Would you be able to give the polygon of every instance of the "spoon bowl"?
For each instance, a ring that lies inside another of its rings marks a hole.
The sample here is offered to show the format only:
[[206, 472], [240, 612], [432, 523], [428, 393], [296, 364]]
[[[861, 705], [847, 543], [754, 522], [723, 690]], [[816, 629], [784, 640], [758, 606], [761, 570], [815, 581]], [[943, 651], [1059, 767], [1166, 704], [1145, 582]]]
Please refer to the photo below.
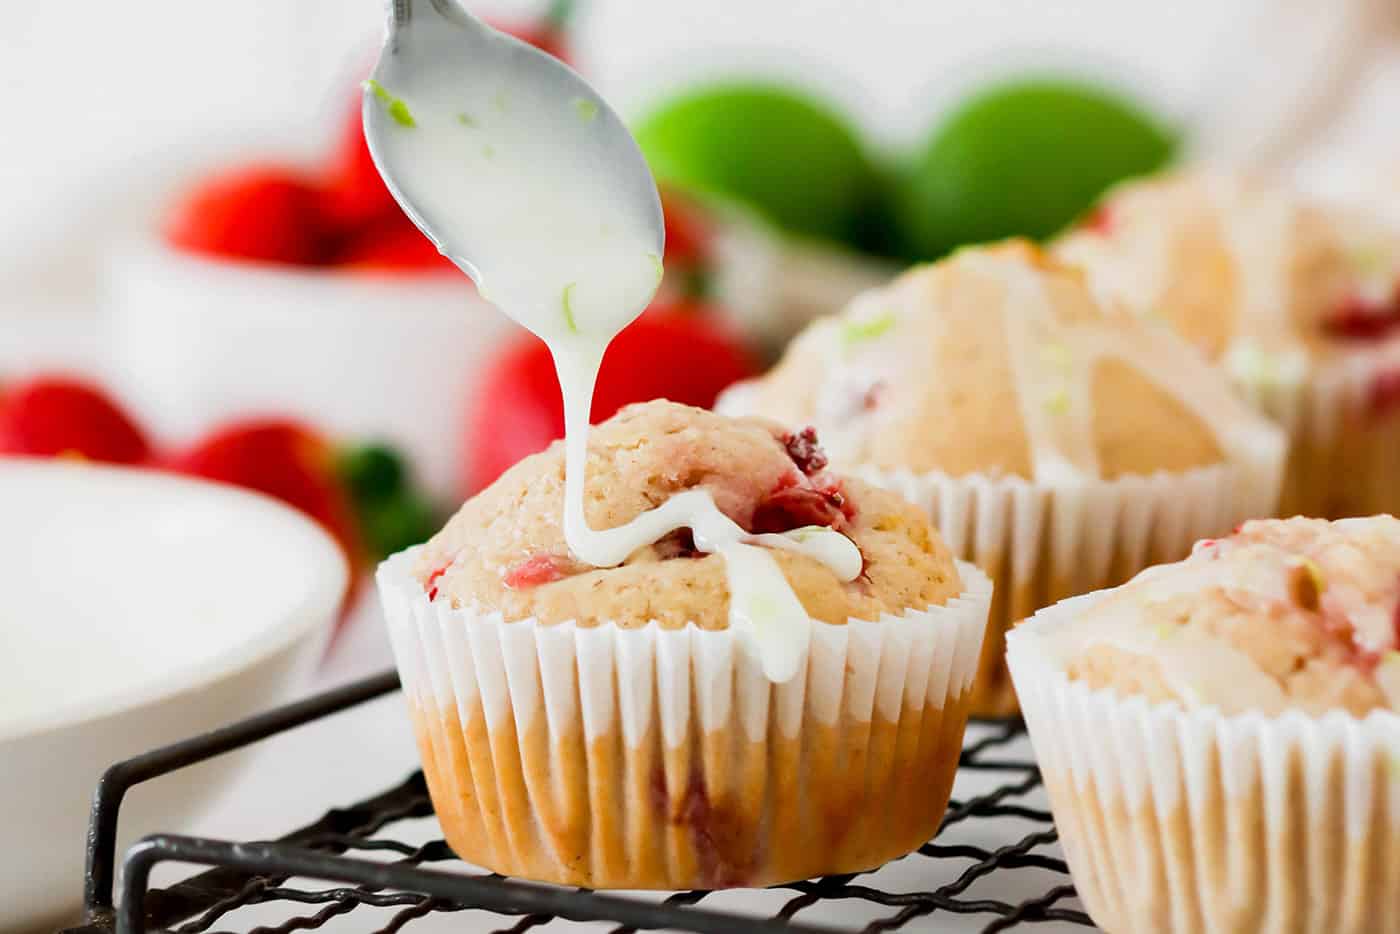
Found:
[[[563, 271], [568, 284], [579, 282], [572, 300], [585, 305], [590, 299], [586, 281], [608, 276], [611, 257], [621, 254], [616, 237], [635, 239], [634, 256], [652, 255], [658, 264], [664, 244], [664, 220], [655, 181], [636, 143], [618, 115], [588, 83], [560, 60], [469, 15], [452, 0], [393, 0], [385, 46], [364, 94], [364, 126], [369, 149], [392, 194], [417, 226], [478, 285], [484, 296], [525, 320], [546, 304], [550, 323], [561, 300], [560, 282], [537, 282], [528, 255], [537, 254], [557, 268], [561, 257], [576, 257], [579, 269]], [[641, 308], [619, 308], [611, 314], [636, 314]], [[613, 282], [636, 273], [627, 268]]]

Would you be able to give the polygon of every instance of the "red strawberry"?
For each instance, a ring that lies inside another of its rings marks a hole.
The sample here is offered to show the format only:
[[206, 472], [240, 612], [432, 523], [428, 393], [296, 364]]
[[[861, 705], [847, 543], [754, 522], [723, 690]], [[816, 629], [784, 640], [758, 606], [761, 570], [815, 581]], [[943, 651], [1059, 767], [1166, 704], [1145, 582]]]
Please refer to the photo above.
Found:
[[331, 161], [322, 189], [322, 209], [328, 224], [339, 234], [348, 235], [367, 226], [402, 217], [401, 212], [374, 165], [363, 133], [361, 99], [358, 94], [344, 127], [342, 141]]
[[[757, 372], [756, 363], [738, 339], [724, 326], [693, 306], [674, 306], [650, 310], [616, 337], [604, 360], [591, 412], [594, 423], [606, 419], [626, 404], [660, 398], [707, 408], [724, 388]], [[465, 457], [465, 484], [468, 492], [482, 488], [519, 459], [541, 450], [563, 434], [562, 400], [551, 358], [545, 345], [531, 335], [523, 335], [498, 353], [478, 387], [468, 414], [473, 442]]]
[[440, 252], [403, 214], [365, 230], [351, 237], [335, 258], [335, 264], [345, 269], [379, 273], [405, 274], [432, 273], [458, 273], [457, 267]]
[[565, 35], [548, 22], [525, 25], [506, 23], [492, 23], [497, 28], [539, 49], [568, 64], [571, 60]]
[[[362, 118], [362, 97], [357, 93], [342, 132], [341, 140], [330, 162], [322, 188], [322, 208], [329, 223], [339, 234], [351, 236], [360, 229], [401, 215], [400, 210], [375, 167], [364, 137]], [[541, 22], [526, 24], [493, 24], [498, 28], [567, 62], [565, 28], [572, 11], [572, 0], [557, 0]]]
[[0, 453], [39, 456], [74, 455], [96, 461], [137, 465], [147, 460], [151, 452], [148, 440], [131, 417], [96, 387], [76, 379], [49, 376], [36, 378], [8, 389], [0, 399]]
[[569, 559], [541, 552], [532, 556], [507, 569], [502, 578], [504, 585], [511, 590], [521, 590], [560, 580], [572, 573], [573, 562]]
[[575, 0], [553, 0], [544, 16], [538, 22], [526, 23], [513, 23], [492, 21], [493, 26], [565, 62], [570, 64], [570, 50], [568, 46], [568, 27], [574, 12]]
[[233, 169], [208, 178], [177, 204], [166, 226], [166, 238], [171, 244], [184, 249], [226, 257], [303, 265], [318, 264], [326, 257], [326, 240], [320, 214], [319, 196], [314, 187], [289, 170], [277, 167], [253, 166]]
[[665, 225], [665, 263], [668, 267], [679, 264], [686, 267], [701, 265], [709, 260], [709, 249], [710, 230], [701, 210], [693, 201], [672, 191], [666, 191], [661, 196]]
[[333, 453], [324, 438], [295, 421], [275, 418], [231, 422], [172, 459], [170, 466], [181, 472], [258, 491], [296, 507], [323, 525], [341, 544], [351, 558], [359, 555], [350, 506], [342, 489], [335, 481]]

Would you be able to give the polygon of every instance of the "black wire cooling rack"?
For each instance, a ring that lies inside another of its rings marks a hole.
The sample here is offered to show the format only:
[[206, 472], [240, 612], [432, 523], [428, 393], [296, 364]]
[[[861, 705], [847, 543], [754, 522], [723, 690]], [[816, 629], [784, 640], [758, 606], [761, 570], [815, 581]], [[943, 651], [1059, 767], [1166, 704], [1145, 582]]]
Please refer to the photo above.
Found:
[[[118, 906], [114, 908], [117, 815], [126, 792], [134, 786], [398, 690], [397, 674], [389, 672], [114, 765], [95, 791], [87, 848], [86, 923], [63, 934], [192, 934], [232, 930], [240, 911], [257, 905], [260, 934], [319, 929], [352, 914], [362, 931], [395, 932], [430, 914], [445, 912], [491, 913], [500, 932], [522, 932], [558, 921], [601, 922], [572, 927], [621, 934], [645, 928], [721, 934], [912, 930], [916, 920], [939, 912], [978, 917], [985, 933], [1048, 920], [1088, 926], [1057, 848], [1051, 815], [1036, 802], [1041, 776], [1027, 753], [1020, 723], [973, 723], [962, 755], [960, 777], [976, 777], [980, 793], [952, 801], [935, 840], [883, 870], [790, 883], [760, 893], [773, 899], [764, 913], [734, 908], [725, 893], [677, 892], [659, 900], [519, 882], [463, 865], [437, 835], [422, 773], [372, 798], [327, 812], [320, 820], [275, 841], [248, 843], [163, 834], [145, 838], [124, 854]], [[165, 861], [203, 866], [206, 870], [163, 889], [150, 888], [151, 870]], [[830, 925], [832, 900], [863, 903], [872, 919], [842, 928]], [[1017, 903], [980, 893], [992, 879], [1004, 883], [995, 890], [1029, 894]], [[281, 920], [269, 926], [264, 918], [274, 908]], [[422, 837], [425, 826], [431, 834], [426, 843], [405, 842]]]

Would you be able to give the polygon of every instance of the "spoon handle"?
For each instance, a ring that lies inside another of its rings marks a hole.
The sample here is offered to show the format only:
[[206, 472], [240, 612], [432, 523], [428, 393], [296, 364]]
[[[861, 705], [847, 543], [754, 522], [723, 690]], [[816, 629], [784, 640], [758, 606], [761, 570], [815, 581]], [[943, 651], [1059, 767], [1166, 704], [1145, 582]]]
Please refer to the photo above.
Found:
[[[429, 0], [430, 8], [442, 19], [459, 26], [472, 24], [473, 20], [454, 0]], [[423, 0], [390, 0], [390, 17], [393, 27], [402, 27], [412, 19], [415, 11], [424, 8]]]

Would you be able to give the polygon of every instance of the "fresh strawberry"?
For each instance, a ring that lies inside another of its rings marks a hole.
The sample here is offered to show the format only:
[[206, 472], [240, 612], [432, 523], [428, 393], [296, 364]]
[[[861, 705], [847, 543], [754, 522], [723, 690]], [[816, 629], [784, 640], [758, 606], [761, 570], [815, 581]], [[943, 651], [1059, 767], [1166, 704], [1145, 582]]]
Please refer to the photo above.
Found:
[[328, 224], [340, 237], [353, 237], [357, 231], [404, 216], [382, 179], [372, 160], [363, 132], [361, 98], [358, 93], [343, 128], [341, 141], [326, 172], [321, 195], [321, 208]]
[[[357, 92], [345, 123], [340, 142], [327, 169], [322, 189], [322, 208], [330, 226], [342, 236], [351, 237], [363, 228], [401, 216], [400, 210], [375, 167], [364, 137], [362, 118], [362, 97]], [[541, 21], [525, 24], [493, 23], [496, 27], [567, 62], [566, 28], [572, 13], [572, 0], [556, 0]]]
[[665, 226], [665, 250], [664, 261], [666, 273], [662, 288], [663, 294], [677, 296], [682, 299], [703, 299], [709, 292], [708, 270], [712, 261], [711, 226], [700, 207], [694, 200], [672, 191], [666, 191], [661, 194]]
[[335, 264], [344, 269], [386, 274], [458, 273], [457, 267], [449, 260], [404, 215], [400, 214], [351, 237], [337, 254]]
[[238, 421], [224, 426], [172, 459], [169, 465], [180, 472], [261, 492], [299, 509], [324, 526], [354, 559], [359, 553], [349, 502], [336, 480], [333, 452], [325, 439], [303, 425], [287, 419], [267, 418]]
[[76, 379], [46, 376], [10, 387], [0, 397], [0, 453], [45, 456], [71, 455], [102, 462], [137, 464], [147, 460], [152, 451], [146, 437], [130, 416], [96, 387]]
[[570, 50], [568, 44], [568, 28], [574, 12], [575, 0], [553, 0], [545, 14], [539, 21], [530, 23], [516, 23], [492, 21], [493, 26], [567, 63], [571, 62]]
[[[757, 372], [756, 363], [739, 340], [725, 327], [696, 306], [654, 307], [621, 333], [606, 352], [591, 412], [594, 423], [606, 419], [626, 404], [658, 398], [709, 408], [724, 388]], [[562, 400], [551, 357], [545, 345], [533, 336], [524, 335], [500, 351], [477, 387], [468, 416], [473, 441], [465, 456], [465, 485], [469, 492], [482, 488], [519, 459], [542, 449], [563, 434]]]
[[661, 197], [665, 226], [665, 264], [669, 267], [674, 265], [689, 266], [703, 265], [710, 260], [710, 228], [699, 206], [693, 200], [669, 190], [662, 193]]
[[253, 166], [236, 168], [210, 177], [177, 204], [166, 225], [166, 240], [183, 249], [225, 257], [303, 265], [319, 264], [326, 258], [327, 242], [320, 214], [320, 198], [315, 188], [292, 171], [280, 167]]

